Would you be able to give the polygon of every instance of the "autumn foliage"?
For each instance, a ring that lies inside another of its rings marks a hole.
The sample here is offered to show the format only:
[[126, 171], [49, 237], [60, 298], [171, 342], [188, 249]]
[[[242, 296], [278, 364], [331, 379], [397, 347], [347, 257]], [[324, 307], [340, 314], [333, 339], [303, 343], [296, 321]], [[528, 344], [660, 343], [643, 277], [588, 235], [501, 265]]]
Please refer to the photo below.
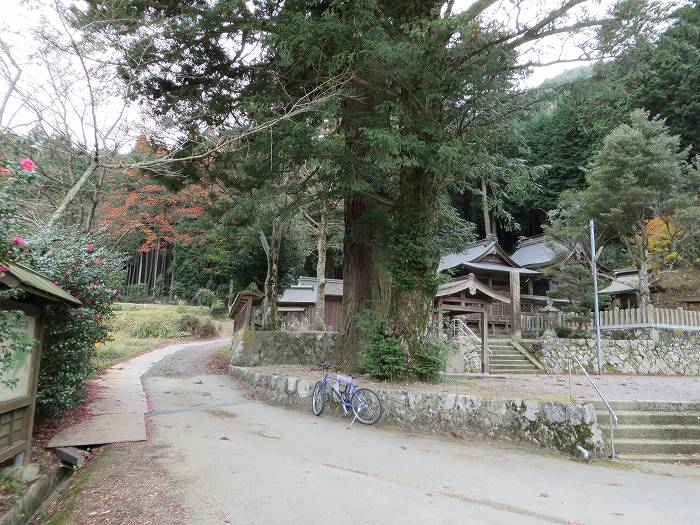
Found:
[[206, 208], [216, 200], [218, 196], [216, 191], [201, 184], [188, 185], [178, 191], [171, 191], [164, 185], [152, 180], [148, 175], [130, 172], [124, 185], [125, 191], [116, 191], [109, 195], [104, 206], [102, 222], [108, 227], [113, 237], [120, 238], [127, 236], [140, 236], [139, 251], [146, 252], [164, 245], [201, 243], [204, 229], [199, 220], [203, 215]]

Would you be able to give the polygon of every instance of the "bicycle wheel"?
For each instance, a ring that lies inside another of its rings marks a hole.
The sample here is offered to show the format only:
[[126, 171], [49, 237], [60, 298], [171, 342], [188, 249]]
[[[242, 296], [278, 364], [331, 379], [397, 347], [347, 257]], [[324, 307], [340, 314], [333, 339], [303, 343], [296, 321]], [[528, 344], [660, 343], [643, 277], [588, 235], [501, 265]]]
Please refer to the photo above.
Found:
[[357, 419], [362, 423], [368, 425], [372, 425], [376, 423], [380, 420], [383, 410], [380, 398], [373, 390], [362, 388], [355, 391], [351, 398], [352, 409]]
[[327, 390], [323, 381], [318, 381], [315, 386], [313, 390], [311, 401], [312, 407], [312, 411], [314, 415], [319, 416], [322, 414], [327, 396]]

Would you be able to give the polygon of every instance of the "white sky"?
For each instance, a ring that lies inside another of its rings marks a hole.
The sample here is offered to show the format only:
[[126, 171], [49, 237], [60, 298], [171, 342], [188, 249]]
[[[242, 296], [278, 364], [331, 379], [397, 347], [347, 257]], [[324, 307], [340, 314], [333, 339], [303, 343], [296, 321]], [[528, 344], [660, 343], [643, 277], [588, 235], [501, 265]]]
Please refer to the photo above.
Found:
[[[0, 0], [0, 6], [2, 10], [2, 19], [0, 23], [0, 39], [10, 43], [17, 58], [24, 61], [36, 51], [36, 45], [29, 36], [31, 29], [41, 26], [42, 16], [48, 17], [52, 24], [56, 24], [56, 17], [51, 8], [52, 0]], [[546, 79], [557, 75], [564, 71], [575, 68], [586, 62], [555, 64], [550, 66], [533, 68], [528, 78], [524, 79], [523, 85], [529, 87], [537, 85]], [[559, 41], [549, 43], [549, 48], [540, 49], [540, 58], [548, 61], [557, 57], [563, 48], [565, 53], [570, 55], [577, 49], [571, 44], [563, 44]], [[23, 74], [24, 80], [40, 84], [46, 76], [45, 69], [28, 63]], [[528, 14], [538, 9], [551, 6], [552, 0], [526, 0], [522, 16], [526, 21]], [[587, 12], [603, 12], [614, 0], [588, 0], [581, 8]], [[12, 124], [21, 124], [32, 119], [31, 114], [27, 115], [20, 110]], [[462, 10], [475, 0], [457, 0], [455, 10]], [[133, 107], [127, 114], [133, 121], [144, 120]], [[505, 19], [498, 10], [502, 2], [497, 2], [493, 8], [494, 16], [499, 19]], [[120, 110], [111, 107], [107, 103], [107, 108], [101, 108], [104, 113], [113, 115]], [[4, 94], [6, 86], [0, 78], [0, 98]], [[109, 119], [105, 118], [98, 126], [106, 126]], [[527, 55], [530, 59], [535, 55], [531, 52]], [[2, 124], [7, 124], [7, 113]], [[76, 134], [83, 132], [84, 130], [76, 130]]]

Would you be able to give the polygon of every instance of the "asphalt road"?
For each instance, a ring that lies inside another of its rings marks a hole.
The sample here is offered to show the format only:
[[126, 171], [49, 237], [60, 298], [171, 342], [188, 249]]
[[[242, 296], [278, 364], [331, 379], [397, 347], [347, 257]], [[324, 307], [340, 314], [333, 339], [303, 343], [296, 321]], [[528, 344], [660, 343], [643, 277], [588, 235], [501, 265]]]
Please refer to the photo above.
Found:
[[316, 417], [308, 413], [272, 406], [249, 398], [245, 389], [228, 376], [208, 375], [203, 364], [214, 349], [212, 345], [194, 346], [161, 361], [142, 379], [153, 408], [150, 417], [154, 445], [160, 445], [161, 454], [156, 460], [174, 477], [176, 497], [190, 515], [189, 523], [207, 525], [222, 523], [243, 524], [519, 524], [700, 524], [700, 469], [691, 467], [637, 468], [583, 463], [543, 453], [476, 440], [470, 441], [404, 433], [379, 427], [364, 427], [335, 416]]

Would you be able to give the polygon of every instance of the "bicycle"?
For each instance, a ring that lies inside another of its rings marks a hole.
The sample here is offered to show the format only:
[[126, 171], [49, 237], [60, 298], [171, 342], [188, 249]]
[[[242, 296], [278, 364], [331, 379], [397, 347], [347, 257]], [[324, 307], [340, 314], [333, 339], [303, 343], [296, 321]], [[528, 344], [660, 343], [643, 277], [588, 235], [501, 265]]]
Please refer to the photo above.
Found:
[[[361, 424], [372, 425], [379, 421], [383, 412], [381, 400], [375, 392], [366, 388], [358, 388], [353, 382], [356, 376], [351, 374], [347, 377], [339, 375], [330, 376], [329, 372], [336, 367], [327, 363], [318, 364], [323, 370], [324, 378], [315, 384], [311, 398], [312, 412], [317, 416], [321, 416], [330, 392], [334, 394], [340, 402], [345, 414], [349, 415], [348, 409], [351, 409], [354, 415], [351, 425], [357, 419]], [[344, 385], [344, 391], [340, 391], [340, 384]]]

